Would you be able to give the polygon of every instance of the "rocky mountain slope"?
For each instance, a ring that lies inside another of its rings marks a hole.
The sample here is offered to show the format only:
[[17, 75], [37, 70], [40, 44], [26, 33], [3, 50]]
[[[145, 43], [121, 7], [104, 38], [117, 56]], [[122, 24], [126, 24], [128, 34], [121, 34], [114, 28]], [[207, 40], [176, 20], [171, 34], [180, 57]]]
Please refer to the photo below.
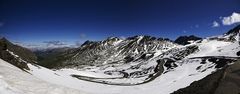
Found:
[[[0, 41], [0, 58], [18, 67], [19, 68], [25, 70], [23, 69], [29, 70], [28, 65], [27, 67], [27, 62], [32, 63], [36, 63], [37, 59], [37, 58], [34, 53], [31, 52], [31, 51], [26, 48], [21, 47], [17, 45], [15, 45], [10, 42], [5, 38], [1, 38]], [[18, 55], [18, 57], [14, 56], [17, 55]], [[12, 53], [14, 52], [15, 54]]]
[[[78, 67], [80, 68], [84, 66], [84, 65], [88, 66], [90, 65], [94, 66], [111, 63], [126, 63], [139, 59], [145, 59], [147, 60], [148, 55], [153, 56], [155, 53], [156, 55], [162, 52], [172, 48], [178, 46], [178, 45], [166, 39], [147, 36], [133, 36], [135, 37], [130, 37], [126, 39], [122, 39], [115, 37], [111, 37], [105, 40], [101, 41], [87, 41], [80, 46], [82, 47], [71, 49], [66, 50], [63, 52], [57, 52], [53, 55], [46, 55], [49, 56], [53, 56], [55, 59], [49, 62], [42, 62], [40, 59], [40, 64], [44, 65], [45, 67], [52, 68], [74, 67]], [[42, 58], [39, 52], [34, 52], [41, 58]], [[43, 58], [45, 60], [51, 60], [49, 59]], [[43, 52], [48, 54], [48, 51]], [[53, 62], [58, 61], [58, 64]], [[53, 65], [48, 65], [51, 63]], [[62, 50], [60, 49], [55, 49], [58, 50]]]
[[152, 56], [158, 52], [165, 51], [177, 46], [177, 45], [169, 41], [163, 39], [147, 36], [137, 36], [133, 37], [130, 37], [126, 39], [122, 39], [114, 37], [109, 38], [103, 41], [95, 42], [86, 42], [80, 47], [74, 51], [68, 54], [71, 58], [64, 62], [64, 66], [74, 67], [78, 66], [80, 67], [83, 65], [91, 65], [95, 66], [104, 64], [117, 63], [127, 63], [132, 61], [136, 61], [138, 59], [143, 59], [147, 60], [148, 56]]

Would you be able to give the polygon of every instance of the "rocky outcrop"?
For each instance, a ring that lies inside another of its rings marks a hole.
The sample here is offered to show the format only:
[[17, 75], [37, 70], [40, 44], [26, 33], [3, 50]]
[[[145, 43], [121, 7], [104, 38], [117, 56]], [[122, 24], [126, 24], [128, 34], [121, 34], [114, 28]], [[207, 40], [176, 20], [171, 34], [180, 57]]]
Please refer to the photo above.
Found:
[[240, 94], [240, 75], [240, 62], [239, 60], [232, 65], [226, 67], [208, 76], [201, 80], [193, 82], [190, 86], [187, 87], [176, 91], [171, 94]]
[[8, 41], [6, 38], [2, 38], [1, 40], [0, 38], [0, 58], [6, 61], [19, 68], [23, 70], [29, 70], [28, 65], [27, 67], [27, 62], [32, 63], [36, 63], [36, 61], [37, 57], [29, 50], [25, 48], [21, 47], [17, 45], [15, 45]]

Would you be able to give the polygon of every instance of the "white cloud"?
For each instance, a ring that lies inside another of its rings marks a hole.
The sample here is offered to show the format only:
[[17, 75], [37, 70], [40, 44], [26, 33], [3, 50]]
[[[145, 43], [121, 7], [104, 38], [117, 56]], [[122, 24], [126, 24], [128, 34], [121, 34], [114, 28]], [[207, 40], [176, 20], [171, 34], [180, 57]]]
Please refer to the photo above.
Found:
[[67, 44], [63, 42], [59, 41], [46, 41], [42, 42], [44, 43], [48, 46], [54, 46], [58, 47], [62, 46], [66, 46]]
[[[20, 41], [13, 42], [14, 44], [27, 48], [31, 50], [38, 50], [51, 49], [55, 48], [68, 47], [72, 47], [72, 45], [68, 44], [68, 43], [56, 40], [52, 41], [44, 41], [41, 43], [32, 43], [18, 42]], [[74, 47], [76, 47], [75, 45]]]
[[221, 25], [216, 21], [215, 20], [212, 24], [212, 27], [219, 27]]
[[43, 46], [39, 44], [25, 43], [17, 41], [12, 43], [16, 44], [14, 45], [18, 45], [26, 48], [32, 49], [37, 48], [41, 48]]
[[235, 12], [233, 13], [232, 14], [232, 15], [227, 17], [223, 17], [222, 20], [222, 24], [225, 25], [231, 25], [236, 23], [240, 23], [240, 14]]

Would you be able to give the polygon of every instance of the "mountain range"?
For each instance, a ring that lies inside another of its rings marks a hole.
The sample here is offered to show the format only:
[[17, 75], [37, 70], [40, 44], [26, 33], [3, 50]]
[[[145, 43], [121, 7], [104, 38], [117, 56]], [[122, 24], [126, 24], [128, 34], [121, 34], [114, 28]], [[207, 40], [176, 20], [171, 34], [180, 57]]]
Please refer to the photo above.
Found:
[[[51, 94], [137, 94], [206, 94], [240, 94], [240, 75], [240, 68], [239, 61], [240, 49], [239, 40], [240, 24], [224, 34], [206, 38], [197, 37], [193, 35], [189, 36], [181, 36], [174, 41], [164, 38], [159, 38], [148, 36], [135, 36], [124, 39], [114, 37], [110, 37], [102, 41], [87, 41], [77, 48], [61, 48], [42, 50], [38, 50], [33, 52], [26, 48], [13, 44], [5, 38], [0, 38], [0, 67], [4, 69], [0, 71], [0, 94], [40, 94], [44, 93]], [[30, 86], [34, 84], [39, 84], [34, 87]], [[24, 75], [22, 78], [19, 74]], [[50, 88], [42, 88], [45, 87], [52, 87]], [[16, 73], [11, 73], [12, 71]]]

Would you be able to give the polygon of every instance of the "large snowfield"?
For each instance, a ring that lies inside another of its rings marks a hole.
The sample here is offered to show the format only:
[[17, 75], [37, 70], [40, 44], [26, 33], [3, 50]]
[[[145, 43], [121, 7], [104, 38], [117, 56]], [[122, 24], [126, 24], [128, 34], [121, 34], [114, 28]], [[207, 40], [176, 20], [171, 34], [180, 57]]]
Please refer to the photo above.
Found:
[[[210, 62], [204, 63], [206, 64], [201, 64], [201, 59], [186, 59], [188, 58], [206, 56], [227, 56], [236, 57], [236, 52], [234, 51], [239, 51], [239, 46], [237, 42], [236, 43], [213, 40], [211, 41], [207, 40], [202, 40], [204, 41], [195, 45], [199, 45], [199, 51], [190, 55], [184, 59], [175, 63], [179, 66], [173, 69], [167, 71], [169, 72], [163, 74], [152, 81], [142, 84], [138, 85], [128, 86], [110, 85], [81, 80], [78, 79], [71, 76], [73, 74], [77, 74], [86, 76], [99, 77], [109, 77], [101, 74], [96, 74], [86, 71], [81, 71], [66, 69], [54, 71], [37, 65], [29, 64], [28, 65], [30, 69], [29, 73], [25, 72], [10, 64], [0, 59], [0, 94], [169, 94], [181, 88], [187, 87], [193, 82], [199, 80], [216, 71], [217, 69], [214, 68], [214, 64]], [[196, 70], [199, 66], [203, 66], [200, 69]], [[164, 67], [165, 73], [167, 69]]]
[[30, 74], [25, 72], [10, 64], [0, 59], [0, 94], [87, 94], [79, 91], [80, 90], [73, 89], [58, 85], [49, 83], [37, 78]]
[[[1, 94], [58, 94], [113, 94], [145, 94], [151, 92], [151, 94], [168, 94], [174, 91], [189, 85], [194, 81], [199, 80], [216, 70], [214, 69], [209, 69], [203, 73], [201, 73], [195, 70], [198, 66], [200, 64], [199, 60], [191, 61], [185, 64], [178, 63], [182, 67], [178, 67], [172, 71], [168, 73], [162, 75], [156, 79], [148, 83], [140, 85], [132, 86], [120, 86], [108, 85], [91, 82], [79, 80], [70, 76], [66, 73], [57, 71], [53, 71], [42, 67], [36, 66], [29, 64], [29, 66], [32, 70], [31, 72], [33, 75], [26, 73], [2, 60], [0, 60], [0, 69], [1, 67], [0, 74], [1, 75], [0, 82], [1, 82], [0, 86], [0, 90]], [[204, 67], [206, 68], [210, 66], [215, 66], [207, 62]]]

